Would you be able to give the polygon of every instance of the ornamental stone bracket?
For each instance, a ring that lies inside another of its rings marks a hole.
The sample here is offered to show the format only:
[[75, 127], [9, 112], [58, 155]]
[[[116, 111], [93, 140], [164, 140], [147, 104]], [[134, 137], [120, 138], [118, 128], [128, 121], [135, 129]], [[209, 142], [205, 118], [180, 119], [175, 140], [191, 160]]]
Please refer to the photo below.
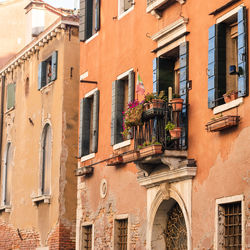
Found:
[[196, 166], [196, 161], [193, 159], [187, 159], [187, 151], [181, 151], [165, 150], [163, 154], [158, 156], [147, 157], [142, 161], [136, 163], [136, 165], [139, 170], [137, 174], [137, 179], [140, 184], [147, 187], [153, 185], [153, 187], [156, 183], [169, 182], [169, 183], [193, 178], [196, 174], [197, 167]]

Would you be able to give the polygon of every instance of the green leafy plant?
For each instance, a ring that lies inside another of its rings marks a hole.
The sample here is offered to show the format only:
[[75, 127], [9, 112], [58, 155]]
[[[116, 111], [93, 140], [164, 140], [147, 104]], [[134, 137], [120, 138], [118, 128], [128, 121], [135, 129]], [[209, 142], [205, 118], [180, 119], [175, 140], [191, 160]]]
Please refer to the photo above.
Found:
[[172, 130], [176, 127], [174, 123], [173, 125], [173, 123], [169, 121], [165, 127], [166, 132], [167, 131]]
[[176, 93], [174, 94], [173, 95], [173, 99], [178, 98], [180, 98], [180, 95]]
[[147, 93], [144, 98], [144, 103], [148, 103], [152, 102], [153, 99], [155, 99], [155, 94], [153, 93]]

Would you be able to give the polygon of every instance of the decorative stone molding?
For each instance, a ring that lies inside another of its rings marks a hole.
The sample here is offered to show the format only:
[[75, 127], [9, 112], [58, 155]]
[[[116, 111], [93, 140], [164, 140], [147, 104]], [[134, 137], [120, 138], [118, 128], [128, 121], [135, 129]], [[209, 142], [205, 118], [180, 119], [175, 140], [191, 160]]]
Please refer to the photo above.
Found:
[[32, 198], [32, 202], [34, 206], [37, 205], [42, 202], [48, 204], [49, 204], [51, 199], [51, 195], [39, 195], [41, 196], [37, 196]]

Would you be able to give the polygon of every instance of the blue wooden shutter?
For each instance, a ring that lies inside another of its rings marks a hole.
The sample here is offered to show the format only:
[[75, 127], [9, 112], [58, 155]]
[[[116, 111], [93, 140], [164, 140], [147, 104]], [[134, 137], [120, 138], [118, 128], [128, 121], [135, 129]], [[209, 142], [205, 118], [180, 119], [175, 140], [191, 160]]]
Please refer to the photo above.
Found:
[[80, 0], [80, 12], [79, 29], [79, 37], [80, 41], [85, 41], [86, 39], [86, 30], [85, 32], [86, 28], [86, 0]]
[[52, 54], [52, 63], [51, 67], [52, 75], [51, 80], [53, 81], [57, 79], [57, 75], [58, 61], [58, 52], [56, 51], [55, 50]]
[[100, 29], [100, 0], [96, 0], [95, 16], [95, 31], [99, 31]]
[[43, 61], [39, 64], [38, 73], [38, 90], [39, 90], [44, 86], [46, 85], [46, 63], [47, 62]]
[[216, 91], [216, 53], [216, 25], [214, 25], [209, 28], [209, 32], [208, 51], [208, 108], [213, 108], [215, 107]]
[[134, 101], [135, 91], [135, 73], [134, 71], [130, 71], [129, 73], [128, 80], [128, 102], [132, 102]]
[[123, 131], [123, 116], [122, 111], [123, 113], [124, 97], [124, 85], [122, 81], [121, 80], [117, 80], [112, 83], [112, 106], [111, 125], [111, 145], [117, 144], [123, 140], [121, 132]]
[[247, 80], [248, 76], [247, 57], [247, 25], [246, 12], [246, 8], [242, 6], [238, 12], [238, 66], [239, 70], [238, 81], [238, 95], [239, 97], [248, 95]]
[[159, 91], [159, 58], [154, 58], [153, 61], [153, 91], [154, 93], [158, 93]]
[[87, 0], [86, 3], [86, 8], [85, 17], [86, 15], [85, 24], [85, 38], [87, 39], [91, 37], [92, 36], [93, 20], [93, 0]]
[[180, 69], [180, 96], [184, 101], [183, 103], [184, 103], [182, 111], [182, 117], [180, 126], [182, 127], [182, 131], [181, 144], [183, 148], [187, 147], [188, 126], [188, 119], [187, 115], [188, 115], [187, 111], [188, 99], [188, 92], [187, 88], [189, 76], [188, 77], [188, 73], [189, 67], [188, 69], [189, 56], [189, 52], [188, 54], [189, 48], [189, 43], [187, 42], [183, 42], [185, 43], [180, 44], [179, 49]]
[[99, 99], [100, 93], [98, 89], [94, 94], [93, 101], [93, 129], [92, 133], [93, 137], [92, 143], [93, 141], [92, 148], [92, 152], [95, 153], [98, 151], [98, 138], [99, 120]]

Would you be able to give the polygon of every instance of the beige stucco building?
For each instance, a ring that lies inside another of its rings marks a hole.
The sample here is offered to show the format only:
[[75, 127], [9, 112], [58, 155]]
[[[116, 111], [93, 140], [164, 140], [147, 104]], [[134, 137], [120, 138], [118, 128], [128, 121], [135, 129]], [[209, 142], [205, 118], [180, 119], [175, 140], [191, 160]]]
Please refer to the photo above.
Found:
[[[78, 17], [71, 15], [62, 15], [22, 49], [11, 61], [0, 69], [1, 101], [1, 133], [0, 141], [1, 145], [0, 226], [0, 249], [61, 249], [62, 244], [67, 249], [73, 249], [75, 245], [76, 180], [73, 173], [77, 163], [77, 143], [79, 56], [78, 23]], [[32, 3], [25, 8], [31, 11], [38, 6]]]

